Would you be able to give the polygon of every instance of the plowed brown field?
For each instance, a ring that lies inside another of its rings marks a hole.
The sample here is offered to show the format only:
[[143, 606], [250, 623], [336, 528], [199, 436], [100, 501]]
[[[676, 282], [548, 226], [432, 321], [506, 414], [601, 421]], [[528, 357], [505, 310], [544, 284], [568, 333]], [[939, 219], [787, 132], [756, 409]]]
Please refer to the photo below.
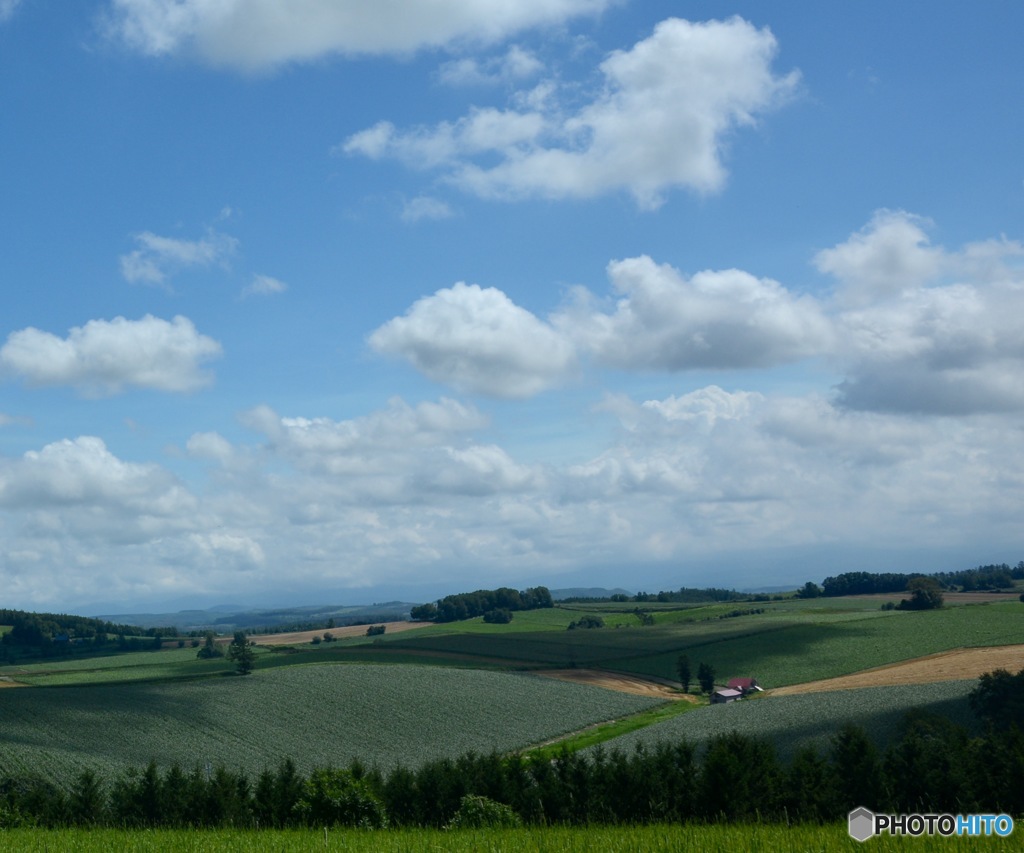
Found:
[[[280, 634], [253, 635], [248, 639], [258, 645], [269, 646], [289, 645], [297, 643], [308, 643], [316, 636], [322, 637], [325, 632], [329, 632], [337, 639], [356, 636], [366, 636], [368, 625], [360, 625]], [[385, 625], [387, 634], [392, 634], [424, 627], [433, 623], [404, 621], [396, 622], [378, 623]], [[231, 637], [221, 638], [225, 642], [231, 642]]]
[[1016, 673], [1024, 667], [1024, 645], [958, 649], [862, 671], [845, 676], [777, 688], [768, 691], [772, 695], [787, 695], [880, 686], [930, 683], [934, 682], [977, 678], [984, 673], [1000, 668]]
[[669, 685], [647, 680], [640, 677], [600, 670], [580, 669], [538, 671], [538, 674], [561, 680], [585, 684], [637, 695], [673, 700], [697, 701], [696, 697], [680, 693]]

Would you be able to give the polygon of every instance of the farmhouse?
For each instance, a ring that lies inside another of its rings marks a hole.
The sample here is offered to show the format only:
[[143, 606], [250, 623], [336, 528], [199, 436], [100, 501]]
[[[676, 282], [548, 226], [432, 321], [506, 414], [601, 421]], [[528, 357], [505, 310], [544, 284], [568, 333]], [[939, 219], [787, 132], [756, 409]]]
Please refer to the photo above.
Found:
[[724, 704], [735, 701], [743, 696], [742, 692], [738, 690], [730, 688], [719, 688], [712, 693], [710, 702], [713, 704]]
[[758, 684], [756, 678], [749, 677], [747, 678], [733, 678], [728, 681], [728, 688], [739, 691], [743, 696], [757, 692], [763, 692], [763, 690]]

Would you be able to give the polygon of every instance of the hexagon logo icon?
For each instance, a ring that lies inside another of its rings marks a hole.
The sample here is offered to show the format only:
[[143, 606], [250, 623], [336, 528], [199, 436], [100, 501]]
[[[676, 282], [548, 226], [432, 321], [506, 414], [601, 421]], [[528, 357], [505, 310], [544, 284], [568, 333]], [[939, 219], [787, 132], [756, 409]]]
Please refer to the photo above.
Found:
[[874, 814], [869, 810], [864, 807], [859, 807], [848, 814], [848, 832], [851, 837], [860, 842], [864, 842], [874, 835]]

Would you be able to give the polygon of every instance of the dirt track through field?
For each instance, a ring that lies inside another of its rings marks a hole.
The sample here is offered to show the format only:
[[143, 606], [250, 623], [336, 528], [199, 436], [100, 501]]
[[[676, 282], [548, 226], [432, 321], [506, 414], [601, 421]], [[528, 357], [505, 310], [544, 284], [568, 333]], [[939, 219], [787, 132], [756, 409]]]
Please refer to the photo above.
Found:
[[682, 694], [670, 686], [638, 677], [601, 670], [583, 669], [537, 671], [539, 675], [571, 682], [591, 685], [636, 695], [672, 700], [697, 701], [693, 696]]
[[977, 678], [984, 673], [1001, 668], [1015, 673], [1024, 668], [1024, 645], [957, 649], [867, 670], [845, 676], [771, 689], [769, 695], [789, 695], [880, 686], [904, 685]]

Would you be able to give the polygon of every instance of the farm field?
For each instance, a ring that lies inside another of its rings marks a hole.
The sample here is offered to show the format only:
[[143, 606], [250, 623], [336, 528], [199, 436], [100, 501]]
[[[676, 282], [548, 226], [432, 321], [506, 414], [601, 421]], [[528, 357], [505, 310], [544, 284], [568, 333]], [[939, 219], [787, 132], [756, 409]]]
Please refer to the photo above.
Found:
[[3, 744], [0, 753], [0, 774], [38, 773], [66, 782], [88, 767], [115, 774], [128, 767], [142, 767], [152, 759], [163, 768], [177, 762], [186, 768], [209, 763], [256, 774], [290, 756], [303, 773], [322, 765], [346, 766], [353, 757], [384, 768], [418, 765], [432, 759], [523, 748], [596, 723], [656, 706], [655, 700], [530, 675], [421, 666], [311, 665], [259, 670], [248, 677], [208, 678], [190, 681], [35, 688], [3, 691]]
[[784, 696], [766, 695], [725, 705], [705, 706], [619, 737], [603, 744], [603, 748], [630, 751], [640, 744], [651, 746], [660, 741], [676, 741], [682, 738], [701, 745], [713, 737], [733, 731], [773, 741], [780, 756], [787, 759], [803, 746], [813, 746], [823, 752], [827, 751], [830, 738], [846, 722], [862, 726], [877, 743], [883, 744], [894, 735], [904, 714], [911, 709], [920, 708], [938, 713], [968, 727], [976, 725], [967, 704], [967, 695], [976, 685], [977, 681], [965, 680], [910, 686], [891, 686]]
[[164, 680], [186, 673], [191, 677], [222, 674], [231, 671], [232, 665], [224, 659], [197, 660], [195, 648], [165, 648], [160, 650], [53, 660], [35, 663], [0, 667], [0, 676], [8, 678], [19, 684], [32, 685], [60, 685]]
[[776, 696], [887, 685], [922, 684], [959, 679], [975, 679], [988, 672], [1001, 668], [1013, 673], [1024, 669], [1024, 645], [1014, 645], [960, 649], [939, 653], [920, 658], [861, 671], [850, 675], [773, 689], [771, 695]]
[[[484, 625], [480, 620], [446, 625], [395, 638], [386, 644], [351, 650], [353, 657], [385, 661], [390, 654], [411, 653], [441, 661], [474, 659], [516, 667], [546, 667], [555, 669], [600, 668], [643, 677], [675, 679], [676, 659], [685, 652], [695, 666], [699, 662], [711, 663], [722, 680], [735, 675], [754, 675], [768, 688], [834, 677], [957, 648], [1024, 643], [1024, 608], [1018, 601], [953, 607], [927, 612], [881, 611], [875, 601], [845, 599], [814, 606], [820, 600], [757, 604], [765, 612], [722, 619], [722, 605], [657, 613], [655, 625], [641, 627], [634, 616], [630, 627], [567, 631], [523, 631], [521, 627]], [[581, 612], [555, 610], [567, 624]], [[730, 605], [726, 611], [746, 608]], [[606, 612], [606, 624], [613, 622]]]
[[301, 642], [319, 632], [277, 638], [293, 645], [257, 648], [256, 672], [246, 678], [235, 677], [227, 659], [198, 660], [192, 647], [40, 662], [0, 668], [0, 677], [27, 686], [0, 691], [4, 728], [0, 749], [0, 773], [33, 770], [69, 778], [88, 767], [115, 772], [127, 766], [211, 763], [257, 772], [291, 756], [304, 771], [323, 764], [346, 765], [352, 758], [386, 767], [463, 754], [521, 749], [676, 701], [676, 660], [684, 652], [695, 670], [704, 661], [715, 667], [718, 682], [748, 674], [779, 694], [722, 708], [701, 708], [607, 742], [606, 748], [681, 736], [704, 740], [726, 721], [775, 738], [783, 750], [824, 738], [846, 719], [886, 735], [904, 709], [924, 703], [961, 716], [972, 681], [957, 680], [921, 687], [847, 691], [788, 696], [783, 693], [869, 685], [907, 669], [893, 665], [912, 657], [934, 656], [918, 664], [951, 679], [974, 679], [978, 673], [950, 666], [951, 650], [1024, 644], [1024, 605], [1005, 598], [926, 612], [881, 611], [877, 597], [850, 598], [649, 607], [656, 624], [644, 626], [629, 609], [603, 609], [606, 628], [566, 630], [570, 622], [593, 610], [555, 608], [517, 613], [509, 625], [489, 625], [480, 620], [434, 625], [368, 638], [362, 626], [356, 635], [315, 646]]

